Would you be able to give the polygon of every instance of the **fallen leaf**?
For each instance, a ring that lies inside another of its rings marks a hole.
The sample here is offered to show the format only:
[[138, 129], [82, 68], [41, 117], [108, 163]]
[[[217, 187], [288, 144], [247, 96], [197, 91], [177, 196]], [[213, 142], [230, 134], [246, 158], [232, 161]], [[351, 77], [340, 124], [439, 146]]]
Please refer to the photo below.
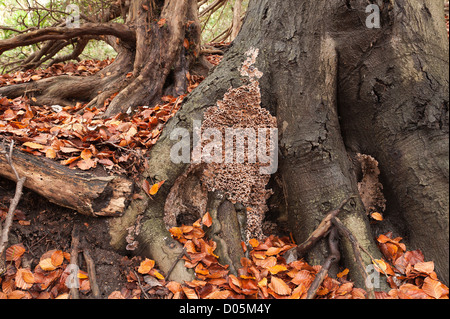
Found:
[[188, 299], [199, 299], [199, 298], [196, 293], [195, 290], [187, 287], [182, 287], [182, 289], [184, 293]]
[[15, 283], [16, 287], [23, 290], [27, 290], [31, 288], [35, 281], [34, 277], [32, 273], [29, 269], [19, 268], [16, 273], [15, 279]]
[[34, 149], [42, 149], [45, 147], [42, 145], [37, 143], [31, 142], [27, 142], [23, 144], [23, 146], [28, 147]]
[[207, 226], [205, 227], [210, 227], [212, 224], [212, 218], [208, 211], [203, 217], [202, 220], [203, 225]]
[[288, 270], [286, 266], [282, 265], [275, 265], [275, 266], [268, 268], [269, 272], [273, 275], [278, 274], [280, 272], [286, 271]]
[[259, 246], [259, 241], [257, 239], [253, 238], [254, 239], [250, 239], [249, 244], [254, 248], [258, 246]]
[[382, 214], [378, 213], [379, 212], [375, 212], [371, 214], [371, 217], [375, 220], [379, 221], [383, 221], [383, 217]]
[[82, 170], [88, 170], [96, 167], [96, 161], [93, 160], [89, 158], [87, 159], [82, 160], [77, 163], [77, 167]]
[[56, 267], [60, 266], [63, 262], [64, 258], [63, 252], [60, 250], [55, 250], [51, 256], [51, 263]]
[[348, 268], [339, 273], [337, 275], [338, 278], [341, 278], [345, 276], [349, 273], [349, 269]]
[[146, 274], [150, 272], [150, 271], [155, 265], [155, 261], [147, 258], [143, 261], [142, 261], [138, 269], [138, 272], [142, 274]]
[[50, 149], [47, 149], [46, 153], [46, 157], [51, 159], [55, 159], [57, 155], [55, 150], [52, 148], [48, 148]]
[[270, 284], [269, 283], [269, 288], [271, 288], [276, 294], [284, 296], [286, 295], [290, 295], [292, 291], [290, 287], [281, 279], [277, 277], [272, 276]]
[[421, 273], [431, 274], [434, 270], [434, 262], [432, 261], [428, 262], [424, 262], [416, 263], [414, 266], [414, 270]]
[[80, 155], [83, 160], [89, 160], [93, 155], [91, 151], [92, 150], [86, 149], [84, 149], [81, 153], [81, 155]]
[[164, 18], [161, 19], [157, 22], [159, 23], [157, 23], [160, 28], [164, 26], [166, 24], [167, 20]]
[[25, 252], [26, 251], [23, 245], [21, 244], [17, 244], [10, 246], [6, 251], [5, 255], [6, 259], [6, 261], [16, 261], [21, 258], [21, 257]]
[[162, 181], [160, 182], [155, 184], [151, 186], [150, 191], [149, 189], [149, 194], [153, 196], [154, 195], [156, 195], [160, 188], [165, 182], [166, 181]]
[[51, 258], [43, 258], [45, 259], [41, 259], [39, 263], [40, 268], [45, 271], [51, 271], [56, 269], [57, 267], [53, 265]]
[[425, 278], [424, 283], [422, 287], [422, 290], [428, 295], [434, 298], [438, 299], [444, 294], [445, 290], [443, 286], [439, 281], [431, 279], [432, 278], [429, 277]]

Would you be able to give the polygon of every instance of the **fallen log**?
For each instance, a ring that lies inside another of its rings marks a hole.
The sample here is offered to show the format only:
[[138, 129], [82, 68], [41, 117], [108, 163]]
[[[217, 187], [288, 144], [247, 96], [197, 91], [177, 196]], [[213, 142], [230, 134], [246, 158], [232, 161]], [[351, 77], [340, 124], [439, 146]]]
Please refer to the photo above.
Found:
[[[25, 187], [39, 194], [55, 204], [72, 209], [84, 215], [93, 216], [121, 216], [125, 210], [133, 192], [133, 182], [122, 176], [98, 176], [93, 173], [70, 169], [46, 158], [33, 156], [33, 155], [14, 150], [12, 159], [16, 169], [20, 176], [26, 177]], [[5, 154], [0, 154], [0, 176], [17, 182], [15, 175], [8, 163]]]

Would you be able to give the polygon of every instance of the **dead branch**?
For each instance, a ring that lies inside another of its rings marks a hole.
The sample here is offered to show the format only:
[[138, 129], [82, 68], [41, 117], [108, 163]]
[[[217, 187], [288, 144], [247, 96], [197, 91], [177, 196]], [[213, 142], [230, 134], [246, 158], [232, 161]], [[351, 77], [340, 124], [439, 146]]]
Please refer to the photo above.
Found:
[[175, 267], [181, 259], [185, 256], [186, 252], [186, 247], [184, 247], [182, 251], [175, 261], [172, 265], [170, 269], [165, 277], [165, 281], [168, 281], [170, 276], [175, 268]]
[[332, 225], [332, 219], [336, 217], [340, 213], [343, 208], [354, 196], [353, 196], [343, 201], [337, 209], [330, 212], [327, 215], [321, 222], [314, 232], [310, 235], [306, 241], [299, 245], [295, 248], [298, 256], [299, 257], [303, 256], [307, 252], [321, 239], [326, 236], [330, 229]]
[[19, 47], [38, 43], [50, 40], [66, 40], [82, 36], [95, 35], [97, 36], [102, 35], [113, 35], [132, 47], [135, 47], [136, 43], [136, 32], [127, 26], [128, 25], [117, 23], [86, 23], [78, 28], [60, 27], [52, 27], [41, 29], [18, 35], [12, 38], [0, 41], [0, 54], [6, 51]]
[[327, 275], [332, 265], [336, 263], [340, 260], [339, 244], [339, 240], [338, 231], [337, 227], [333, 227], [329, 235], [329, 242], [330, 254], [323, 264], [322, 267], [308, 290], [306, 299], [314, 299], [320, 286], [323, 282]]
[[96, 275], [95, 264], [93, 258], [92, 258], [89, 250], [85, 245], [83, 248], [83, 253], [85, 261], [87, 266], [88, 276], [90, 282], [90, 286], [93, 294], [94, 299], [99, 299], [101, 295], [99, 287], [96, 279]]
[[26, 178], [27, 177], [20, 177], [13, 163], [12, 157], [14, 146], [14, 141], [12, 141], [9, 148], [9, 152], [6, 152], [6, 148], [0, 153], [4, 153], [7, 161], [13, 171], [17, 181], [15, 193], [14, 197], [11, 202], [5, 221], [3, 227], [0, 220], [0, 232], [1, 236], [0, 241], [0, 272], [1, 274], [4, 266], [3, 255], [5, 251], [8, 244], [9, 238], [9, 232], [11, 228], [15, 211], [21, 197], [23, 188]]
[[369, 299], [376, 299], [373, 288], [367, 284], [368, 282], [368, 275], [365, 269], [364, 263], [361, 256], [360, 244], [348, 228], [335, 216], [332, 220], [333, 225], [338, 229], [340, 234], [345, 237], [349, 240], [352, 246], [354, 252], [354, 256], [355, 260], [354, 261], [358, 266], [360, 272], [365, 281], [366, 286], [366, 290], [368, 293]]

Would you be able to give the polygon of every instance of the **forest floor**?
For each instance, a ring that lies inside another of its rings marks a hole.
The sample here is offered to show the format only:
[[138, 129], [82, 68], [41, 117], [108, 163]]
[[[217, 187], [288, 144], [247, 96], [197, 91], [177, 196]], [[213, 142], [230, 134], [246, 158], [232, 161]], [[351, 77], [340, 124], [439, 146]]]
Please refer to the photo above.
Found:
[[[172, 235], [185, 246], [187, 254], [183, 257], [186, 267], [194, 269], [196, 280], [184, 284], [166, 281], [153, 261], [145, 258], [120, 255], [109, 247], [108, 219], [87, 217], [57, 205], [25, 188], [16, 211], [6, 255], [8, 266], [6, 272], [0, 275], [0, 298], [18, 299], [25, 298], [68, 298], [70, 291], [66, 283], [71, 274], [68, 270], [75, 228], [79, 231], [80, 251], [88, 250], [95, 266], [95, 278], [88, 270], [88, 260], [80, 253], [77, 263], [80, 270], [77, 274], [82, 299], [94, 298], [92, 284], [96, 282], [100, 290], [99, 298], [212, 298], [304, 298], [322, 266], [311, 266], [302, 261], [286, 261], [282, 254], [296, 246], [289, 237], [270, 236], [263, 242], [251, 241], [242, 265], [236, 275], [230, 274], [227, 266], [220, 264], [214, 252], [215, 244], [206, 238], [205, 229], [210, 226], [208, 216], [194, 224], [171, 229]], [[163, 97], [163, 103], [153, 108], [140, 108], [138, 114], [95, 122], [96, 109], [85, 110], [80, 114], [80, 105], [64, 108], [57, 106], [36, 107], [31, 99], [21, 98], [10, 100], [0, 97], [0, 132], [3, 137], [14, 138], [25, 152], [57, 160], [62, 164], [74, 169], [88, 170], [96, 168], [116, 173], [139, 174], [139, 166], [145, 165], [145, 154], [158, 139], [165, 124], [179, 108], [183, 98]], [[379, 246], [386, 259], [374, 262], [393, 289], [388, 293], [377, 293], [376, 298], [448, 298], [448, 288], [440, 283], [434, 272], [434, 263], [425, 261], [420, 251], [408, 252], [401, 239], [388, 235], [378, 237]], [[46, 77], [65, 74], [83, 76], [93, 75], [112, 61], [84, 61], [78, 64], [70, 63], [57, 65], [50, 68], [0, 76], [0, 86], [39, 80]], [[342, 269], [337, 278], [326, 277], [316, 293], [318, 298], [367, 298], [367, 292], [354, 286], [347, 278], [348, 270]], [[0, 178], [0, 221], [5, 217], [16, 187], [14, 182]], [[85, 129], [89, 126], [105, 126], [105, 131], [95, 129], [96, 134], [82, 140], [80, 133], [92, 131]], [[193, 90], [202, 80], [191, 77], [189, 90]], [[220, 56], [209, 56], [210, 61], [217, 65], [220, 61]], [[141, 185], [150, 192], [151, 185]], [[72, 124], [70, 131], [62, 125]]]

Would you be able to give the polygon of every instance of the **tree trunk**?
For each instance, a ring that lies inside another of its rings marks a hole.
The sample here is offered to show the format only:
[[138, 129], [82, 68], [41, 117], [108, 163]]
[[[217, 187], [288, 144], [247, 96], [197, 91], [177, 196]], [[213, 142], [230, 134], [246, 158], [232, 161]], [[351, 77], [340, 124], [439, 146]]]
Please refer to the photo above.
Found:
[[115, 40], [113, 46], [118, 52], [118, 57], [111, 65], [94, 76], [82, 79], [68, 76], [49, 79], [7, 87], [0, 88], [0, 95], [12, 98], [26, 94], [35, 98], [37, 105], [72, 105], [75, 101], [88, 103], [89, 107], [96, 106], [101, 109], [108, 98], [114, 97], [103, 116], [110, 117], [125, 112], [138, 106], [155, 105], [163, 95], [183, 95], [187, 86], [186, 76], [188, 71], [193, 68], [198, 59], [204, 59], [200, 55], [200, 24], [197, 14], [197, 0], [180, 1], [172, 0], [136, 0], [129, 6], [125, 24], [109, 23], [87, 23], [78, 28], [59, 27], [42, 29], [26, 33], [10, 39], [0, 41], [0, 53], [19, 46], [38, 43], [44, 41], [56, 41], [84, 36], [101, 36], [107, 42], [112, 36]]
[[353, 22], [364, 19], [364, 2], [352, 2], [350, 7], [340, 9], [337, 14], [342, 24], [355, 24], [353, 32], [340, 33], [336, 35], [340, 56], [339, 83], [339, 109], [346, 143], [352, 151], [370, 154], [378, 160], [387, 201], [386, 218], [400, 229], [410, 248], [421, 249], [427, 260], [434, 260], [439, 277], [448, 285], [449, 261], [449, 187], [448, 139], [449, 83], [449, 49], [443, 14], [444, 1], [429, 0], [423, 1], [396, 1], [383, 4], [379, 1], [381, 12], [381, 29], [368, 29], [362, 24]]
[[[187, 207], [187, 213], [199, 214], [207, 203], [224, 231], [213, 231], [212, 235], [225, 242], [218, 249], [224, 262], [229, 262], [238, 268], [239, 234], [231, 231], [238, 223], [236, 208], [227, 201], [215, 202], [213, 197], [199, 188], [200, 179], [188, 177], [193, 171], [189, 164], [171, 162], [171, 149], [180, 141], [171, 139], [171, 133], [180, 128], [186, 129], [192, 137], [194, 121], [202, 121], [206, 110], [222, 99], [229, 88], [243, 86], [239, 70], [250, 48], [260, 49], [255, 66], [265, 74], [260, 80], [262, 106], [277, 118], [279, 137], [279, 175], [285, 198], [291, 230], [298, 244], [307, 239], [327, 214], [345, 200], [357, 196], [345, 205], [338, 217], [373, 258], [380, 258], [362, 200], [358, 196], [358, 171], [353, 159], [356, 153], [371, 155], [379, 162], [387, 203], [387, 220], [398, 226], [409, 242], [409, 249], [422, 249], [427, 258], [436, 261], [436, 273], [448, 285], [448, 45], [444, 27], [443, 1], [422, 0], [377, 1], [381, 14], [381, 29], [367, 27], [366, 0], [313, 1], [285, 1], [252, 0], [242, 29], [221, 63], [196, 90], [186, 98], [180, 111], [168, 122], [160, 139], [152, 150], [148, 159], [149, 168], [140, 178], [166, 182], [151, 201], [143, 192], [141, 198], [132, 201], [122, 217], [110, 221], [111, 244], [116, 248], [125, 250], [129, 237], [136, 239], [135, 252], [155, 259], [161, 270], [166, 272], [177, 264], [171, 278], [180, 281], [192, 279], [192, 274], [178, 261], [182, 248], [169, 234], [164, 213], [174, 202], [174, 193], [187, 200], [195, 194], [203, 198], [196, 208], [182, 203], [177, 207]], [[198, 53], [198, 21], [193, 13], [196, 1], [138, 1], [131, 3], [126, 23], [136, 33], [136, 44], [131, 50], [124, 45], [119, 56], [106, 72], [85, 81], [76, 79], [81, 86], [89, 82], [91, 86], [73, 95], [64, 91], [61, 99], [68, 100], [79, 95], [85, 100], [101, 105], [112, 93], [118, 93], [107, 110], [106, 117], [126, 110], [130, 107], [153, 104], [165, 90], [176, 92], [182, 88], [186, 72]], [[55, 90], [73, 86], [75, 80], [62, 77], [60, 81], [50, 79], [23, 86], [0, 88], [0, 94], [22, 94], [28, 90], [46, 98], [57, 95]], [[350, 242], [342, 237], [341, 252], [343, 265], [350, 269], [350, 275], [359, 287], [364, 287], [364, 276], [360, 271]], [[331, 253], [323, 240], [306, 256], [312, 264], [322, 264]], [[363, 255], [364, 266], [372, 263], [370, 257]], [[194, 145], [190, 142], [184, 146], [191, 150]], [[181, 183], [191, 183], [192, 187], [183, 187]], [[116, 81], [103, 78], [115, 75]]]
[[[151, 153], [149, 175], [158, 180], [166, 180], [166, 190], [159, 194], [158, 204], [146, 208], [147, 224], [152, 225], [154, 219], [159, 220], [165, 198], [177, 178], [188, 166], [168, 162], [171, 147], [177, 142], [169, 139], [170, 132], [181, 127], [192, 131], [192, 120], [202, 120], [203, 112], [221, 98], [230, 84], [235, 87], [241, 85], [237, 71], [244, 58], [244, 54], [251, 46], [261, 49], [256, 65], [265, 74], [261, 80], [262, 105], [277, 116], [280, 136], [280, 172], [285, 188], [290, 222], [295, 239], [300, 243], [309, 236], [328, 212], [337, 207], [342, 200], [358, 194], [357, 175], [351, 158], [355, 152], [366, 152], [379, 160], [388, 200], [389, 211], [402, 210], [410, 215], [408, 223], [404, 226], [416, 240], [409, 249], [421, 248], [429, 256], [437, 261], [437, 270], [443, 280], [448, 280], [445, 270], [448, 265], [436, 253], [448, 251], [448, 220], [446, 206], [448, 202], [441, 194], [449, 191], [438, 185], [437, 193], [423, 201], [411, 200], [418, 188], [422, 190], [436, 181], [448, 181], [448, 169], [444, 164], [449, 157], [444, 148], [436, 149], [434, 163], [426, 164], [409, 155], [423, 153], [425, 146], [438, 143], [448, 131], [448, 93], [445, 88], [444, 71], [438, 68], [448, 60], [415, 53], [419, 58], [416, 63], [426, 82], [434, 81], [434, 91], [442, 91], [436, 111], [432, 112], [435, 124], [434, 129], [426, 128], [410, 121], [415, 117], [409, 116], [409, 126], [401, 130], [405, 137], [396, 143], [410, 148], [397, 154], [408, 154], [403, 161], [386, 160], [396, 155], [391, 151], [398, 134], [392, 118], [403, 118], [399, 107], [412, 108], [405, 103], [395, 104], [394, 101], [408, 101], [411, 97], [410, 83], [400, 79], [390, 84], [396, 87], [397, 97], [389, 103], [391, 111], [380, 107], [377, 96], [367, 88], [365, 100], [357, 98], [363, 95], [359, 80], [366, 79], [362, 84], [380, 87], [375, 68], [363, 68], [367, 74], [356, 71], [366, 63], [383, 68], [389, 75], [389, 63], [404, 64], [398, 57], [409, 58], [401, 53], [400, 39], [408, 43], [415, 40], [396, 32], [396, 42], [392, 37], [394, 31], [378, 31], [366, 28], [363, 17], [367, 17], [363, 3], [351, 4], [347, 1], [332, 2], [326, 1], [297, 3], [293, 1], [251, 1], [244, 25], [232, 49], [228, 51], [221, 64], [189, 97], [175, 118], [169, 122], [160, 140]], [[358, 240], [376, 258], [380, 256], [372, 234], [362, 201], [358, 199], [347, 204], [339, 217]], [[355, 264], [351, 244], [343, 240], [342, 250], [345, 264], [351, 271], [352, 279], [363, 288], [363, 278]], [[313, 263], [321, 263], [329, 253], [324, 242], [308, 255]], [[428, 230], [418, 231], [412, 225], [416, 219], [429, 218], [436, 220]], [[393, 49], [375, 57], [371, 48], [386, 42], [398, 45]], [[424, 202], [442, 212], [423, 216], [410, 206], [416, 205], [423, 209]], [[402, 24], [405, 15], [391, 14], [392, 21], [382, 26], [390, 30]], [[156, 250], [148, 233], [140, 233], [145, 251], [150, 253]], [[434, 98], [430, 91], [413, 89], [416, 102]], [[415, 31], [434, 43], [446, 40], [442, 30], [440, 38], [429, 37], [423, 28]], [[432, 20], [427, 18], [423, 23], [436, 24], [436, 29], [444, 26], [437, 17], [438, 7], [429, 5], [429, 10], [436, 8], [436, 17]], [[371, 45], [369, 40], [376, 34], [385, 39]], [[412, 179], [418, 171], [423, 171], [421, 183]], [[432, 232], [442, 230], [435, 243], [427, 245], [436, 238]], [[405, 181], [400, 176], [405, 173], [412, 175]], [[371, 263], [370, 258], [363, 255], [365, 265]], [[371, 116], [370, 108], [378, 112], [376, 117]], [[355, 142], [358, 146], [366, 144], [361, 148], [354, 148]], [[429, 170], [430, 165], [436, 165], [436, 169]], [[439, 63], [427, 60], [438, 59]], [[362, 104], [367, 108], [361, 112]]]

